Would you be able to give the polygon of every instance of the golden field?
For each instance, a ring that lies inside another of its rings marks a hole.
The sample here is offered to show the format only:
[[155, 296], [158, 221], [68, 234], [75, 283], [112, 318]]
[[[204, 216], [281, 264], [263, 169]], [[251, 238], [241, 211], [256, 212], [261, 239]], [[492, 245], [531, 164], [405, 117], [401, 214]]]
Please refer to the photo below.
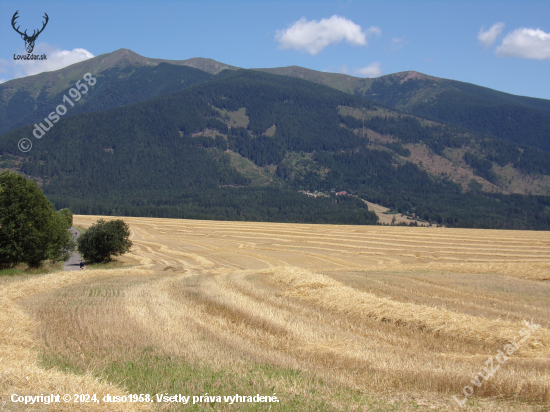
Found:
[[[120, 394], [129, 393], [209, 395], [277, 395], [279, 403], [258, 405], [137, 403], [34, 405], [32, 410], [336, 410], [462, 410], [450, 396], [462, 400], [465, 385], [474, 390], [463, 406], [468, 410], [516, 410], [547, 411], [550, 403], [550, 233], [540, 232], [398, 227], [317, 225], [202, 221], [143, 218], [122, 218], [131, 226], [132, 252], [118, 259], [119, 268], [56, 273], [29, 277], [0, 277], [1, 302], [0, 371], [2, 402], [10, 394], [73, 393]], [[501, 349], [525, 335], [525, 319], [539, 325], [501, 365], [495, 360]], [[100, 216], [74, 216], [74, 225], [91, 226]], [[479, 376], [490, 357], [494, 358], [494, 374], [482, 380]], [[23, 405], [8, 403], [5, 410], [26, 410]]]

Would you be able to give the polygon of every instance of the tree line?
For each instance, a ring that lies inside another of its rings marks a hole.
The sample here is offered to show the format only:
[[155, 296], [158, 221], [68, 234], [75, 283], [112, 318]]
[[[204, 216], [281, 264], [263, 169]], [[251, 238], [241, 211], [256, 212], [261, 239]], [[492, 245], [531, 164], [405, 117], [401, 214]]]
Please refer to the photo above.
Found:
[[35, 182], [15, 172], [5, 171], [0, 174], [0, 269], [12, 268], [22, 263], [26, 264], [31, 268], [39, 267], [44, 261], [60, 262], [68, 260], [77, 245], [79, 253], [89, 262], [102, 262], [129, 251], [132, 243], [129, 239], [129, 226], [121, 220], [114, 220], [107, 222], [101, 219], [75, 241], [69, 229], [73, 223], [73, 213], [67, 208], [56, 211], [53, 204], [47, 199]]

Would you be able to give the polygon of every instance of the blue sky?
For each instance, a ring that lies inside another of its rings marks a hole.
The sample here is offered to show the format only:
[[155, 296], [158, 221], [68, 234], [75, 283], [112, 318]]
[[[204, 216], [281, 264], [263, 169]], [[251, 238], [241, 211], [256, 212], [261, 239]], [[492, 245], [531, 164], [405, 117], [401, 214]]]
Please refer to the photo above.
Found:
[[[550, 1], [400, 1], [396, 0], [374, 1], [242, 1], [220, 0], [186, 1], [19, 1], [1, 0], [0, 5], [0, 81], [62, 67], [80, 60], [126, 47], [143, 56], [179, 60], [195, 57], [206, 57], [244, 68], [274, 67], [296, 65], [322, 71], [342, 72], [361, 77], [371, 77], [403, 71], [412, 70], [435, 76], [468, 82], [515, 94], [550, 99]], [[35, 54], [47, 53], [48, 62], [14, 62], [13, 54], [26, 54], [23, 41], [10, 25], [15, 10], [19, 10], [18, 25], [30, 32], [41, 27], [43, 12], [49, 13], [49, 24], [36, 42]]]

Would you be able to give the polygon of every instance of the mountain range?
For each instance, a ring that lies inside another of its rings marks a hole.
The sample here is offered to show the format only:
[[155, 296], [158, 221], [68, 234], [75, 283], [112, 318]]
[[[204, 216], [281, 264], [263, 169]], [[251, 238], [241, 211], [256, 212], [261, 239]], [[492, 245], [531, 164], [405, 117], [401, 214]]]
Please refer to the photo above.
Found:
[[[193, 218], [367, 224], [377, 222], [363, 200], [375, 202], [417, 219], [448, 226], [550, 229], [550, 101], [513, 95], [458, 81], [442, 79], [415, 72], [405, 72], [369, 79], [292, 67], [246, 70], [203, 58], [176, 61], [146, 58], [124, 48], [65, 68], [0, 84], [0, 168], [14, 169], [38, 181], [56, 207], [69, 207], [74, 213], [86, 213]], [[39, 140], [32, 135], [34, 125], [44, 121], [86, 72], [94, 75], [98, 82]], [[17, 143], [21, 138], [31, 139], [33, 147], [29, 153], [18, 152]]]

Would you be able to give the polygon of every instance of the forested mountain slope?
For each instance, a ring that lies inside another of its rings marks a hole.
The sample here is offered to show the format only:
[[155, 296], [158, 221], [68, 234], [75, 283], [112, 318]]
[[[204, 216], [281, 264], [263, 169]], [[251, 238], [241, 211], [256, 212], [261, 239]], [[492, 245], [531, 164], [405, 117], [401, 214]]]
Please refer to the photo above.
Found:
[[67, 116], [79, 113], [110, 109], [145, 100], [152, 97], [173, 92], [208, 80], [224, 69], [237, 69], [210, 59], [196, 58], [179, 61], [146, 58], [126, 49], [121, 49], [111, 53], [104, 54], [59, 70], [39, 74], [9, 81], [0, 85], [0, 135], [15, 128], [39, 121], [43, 118], [62, 102], [63, 96], [68, 94], [69, 89], [88, 72], [100, 80], [98, 84], [71, 109]]
[[387, 106], [416, 116], [462, 127], [520, 145], [527, 145], [550, 152], [550, 100], [518, 96], [463, 82], [439, 78], [412, 71], [391, 74], [371, 79], [358, 78], [342, 74], [319, 72], [295, 66], [270, 69], [258, 69], [267, 72], [300, 78], [329, 86], [345, 92], [364, 97], [370, 100], [375, 100]]
[[[500, 184], [501, 177], [491, 170], [499, 163], [508, 165], [521, 174], [523, 156], [540, 156], [540, 172], [547, 173], [548, 155], [532, 148], [534, 154], [523, 148], [452, 126], [431, 122], [394, 112], [379, 104], [304, 80], [250, 70], [226, 70], [207, 81], [173, 93], [152, 98], [136, 104], [100, 112], [75, 115], [58, 123], [24, 156], [17, 152], [17, 140], [31, 135], [31, 125], [0, 136], [0, 167], [8, 165], [42, 182], [45, 194], [60, 207], [69, 207], [76, 213], [280, 221], [372, 224], [376, 219], [359, 198], [374, 201], [432, 222], [451, 226], [550, 229], [550, 197], [507, 194]], [[472, 179], [463, 185], [443, 175], [429, 172], [412, 155], [421, 146], [432, 154], [449, 160], [458, 153], [447, 153], [448, 148], [465, 151], [457, 162], [463, 162]], [[494, 193], [482, 192], [484, 182], [495, 187]], [[298, 190], [317, 191], [318, 197], [302, 195]], [[345, 191], [354, 196], [337, 196], [331, 191]], [[253, 176], [269, 177], [261, 185]]]
[[[354, 94], [416, 116], [454, 125], [520, 145], [529, 146], [550, 152], [550, 101], [509, 94], [467, 83], [439, 78], [412, 71], [391, 74], [372, 79], [359, 78], [342, 74], [321, 72], [295, 66], [256, 70], [298, 78], [325, 85], [347, 93]], [[68, 115], [110, 109], [145, 100], [151, 97], [169, 93], [206, 81], [226, 69], [236, 70], [236, 67], [209, 59], [197, 58], [178, 61], [147, 58], [126, 49], [121, 49], [70, 66], [66, 68], [10, 81], [0, 85], [0, 135], [10, 130], [38, 121], [59, 104], [65, 93], [88, 71], [101, 80], [98, 87], [89, 96], [85, 96]]]

